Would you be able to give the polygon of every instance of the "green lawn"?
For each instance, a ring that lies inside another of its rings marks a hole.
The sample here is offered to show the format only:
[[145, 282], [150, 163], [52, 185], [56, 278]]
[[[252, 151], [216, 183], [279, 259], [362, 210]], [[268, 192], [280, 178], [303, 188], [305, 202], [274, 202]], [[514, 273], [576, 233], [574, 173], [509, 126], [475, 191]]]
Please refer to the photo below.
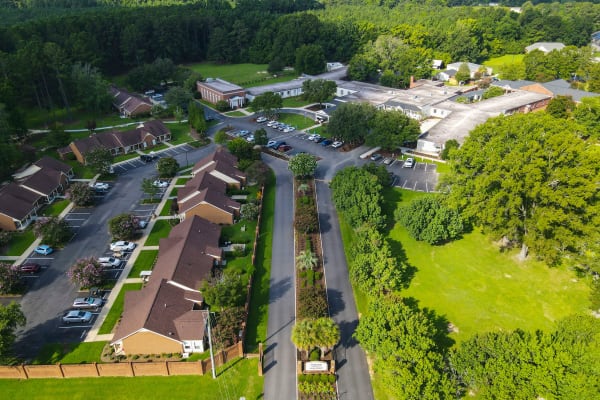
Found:
[[255, 86], [259, 86], [272, 83], [289, 81], [297, 77], [297, 74], [288, 74], [274, 78], [268, 73], [266, 64], [222, 64], [207, 62], [188, 65], [186, 67], [201, 73], [204, 78], [220, 78], [232, 83], [245, 87]]
[[180, 123], [166, 124], [171, 132], [173, 138], [169, 141], [172, 145], [176, 145], [189, 142], [193, 140], [189, 133], [190, 133], [190, 128], [188, 122], [182, 123], [184, 122]]
[[140, 278], [140, 271], [152, 270], [155, 262], [158, 255], [158, 250], [142, 250], [139, 254], [127, 278]]
[[58, 399], [83, 400], [116, 400], [147, 399], [166, 400], [176, 398], [180, 400], [194, 400], [199, 399], [208, 400], [237, 399], [244, 397], [248, 400], [257, 400], [263, 398], [262, 392], [264, 379], [257, 374], [258, 359], [236, 359], [218, 368], [218, 378], [214, 380], [209, 372], [203, 376], [137, 377], [111, 378], [113, 377], [97, 378], [9, 380], [0, 379], [0, 391], [5, 399], [28, 399], [35, 400]]
[[160, 143], [152, 147], [142, 150], [143, 153], [148, 154], [152, 152], [154, 152], [166, 149], [170, 147], [163, 143]]
[[[159, 215], [162, 216], [167, 216], [171, 215], [171, 206], [173, 202], [173, 201], [177, 201], [173, 199], [168, 199], [165, 203]], [[176, 190], [177, 188], [173, 189]]]
[[19, 256], [34, 242], [35, 238], [34, 234], [31, 228], [28, 228], [25, 232], [17, 232], [13, 233], [10, 241], [6, 247], [2, 250], [2, 255], [13, 256]]
[[69, 205], [70, 201], [66, 199], [61, 199], [63, 200], [57, 200], [55, 201], [51, 204], [46, 206], [43, 210], [41, 214], [44, 216], [59, 216], [62, 211]]
[[175, 185], [184, 185], [192, 178], [177, 178]]
[[275, 178], [273, 172], [270, 171], [263, 199], [263, 206], [260, 230], [256, 251], [254, 280], [251, 292], [251, 297], [249, 313], [247, 321], [247, 331], [245, 341], [246, 352], [257, 352], [258, 343], [266, 341], [268, 315], [269, 293], [269, 283], [271, 267], [271, 262], [275, 199]]
[[226, 116], [233, 117], [245, 117], [246, 115], [246, 114], [240, 111], [233, 111], [225, 113]]
[[[395, 225], [388, 235], [394, 252], [405, 251], [408, 265], [414, 266], [417, 271], [409, 287], [402, 295], [419, 299], [421, 307], [428, 307], [443, 315], [460, 330], [450, 335], [459, 342], [478, 332], [521, 328], [525, 330], [551, 329], [555, 320], [577, 312], [585, 312], [588, 305], [589, 290], [586, 282], [576, 280], [573, 273], [563, 268], [551, 268], [540, 262], [529, 260], [521, 263], [516, 260], [516, 251], [502, 253], [490, 239], [477, 230], [467, 234], [460, 240], [441, 246], [433, 246], [413, 240], [401, 225]], [[396, 189], [404, 204], [420, 194]]]
[[103, 349], [107, 342], [83, 342], [79, 343], [56, 343], [45, 345], [40, 352], [32, 364], [55, 364], [59, 362], [63, 364], [76, 364], [84, 362], [88, 363], [95, 362], [101, 362], [101, 354]]
[[311, 126], [316, 125], [315, 121], [310, 118], [297, 114], [280, 113], [278, 121], [285, 123], [294, 127], [299, 130], [304, 129]]
[[166, 238], [169, 234], [172, 228], [172, 226], [169, 220], [157, 220], [154, 225], [152, 230], [147, 239], [144, 245], [147, 246], [155, 246], [159, 245], [159, 240], [162, 238]]
[[299, 96], [295, 96], [297, 97], [290, 97], [283, 99], [283, 107], [290, 108], [294, 108], [303, 107], [310, 104], [315, 103], [308, 101], [304, 100]]
[[100, 329], [99, 330], [98, 334], [107, 334], [111, 333], [113, 329], [116, 325], [120, 318], [123, 311], [124, 305], [124, 300], [125, 292], [132, 290], [139, 290], [143, 287], [141, 283], [131, 283], [127, 284], [124, 284], [116, 299], [106, 317]]
[[487, 61], [483, 63], [486, 67], [491, 67], [493, 70], [493, 74], [499, 74], [502, 79], [503, 69], [507, 67], [516, 67], [520, 74], [523, 79], [525, 75], [525, 69], [523, 61], [524, 54], [516, 54], [512, 55], [510, 54], [499, 57], [492, 58]]
[[[222, 226], [221, 237], [223, 241], [230, 241], [233, 243], [250, 243], [253, 241], [256, 225], [256, 221], [241, 221], [233, 225], [226, 226]], [[245, 230], [243, 232], [241, 228], [245, 226]]]
[[139, 154], [136, 152], [130, 152], [132, 153], [123, 154], [116, 156], [113, 159], [113, 163], [134, 159], [139, 157]]

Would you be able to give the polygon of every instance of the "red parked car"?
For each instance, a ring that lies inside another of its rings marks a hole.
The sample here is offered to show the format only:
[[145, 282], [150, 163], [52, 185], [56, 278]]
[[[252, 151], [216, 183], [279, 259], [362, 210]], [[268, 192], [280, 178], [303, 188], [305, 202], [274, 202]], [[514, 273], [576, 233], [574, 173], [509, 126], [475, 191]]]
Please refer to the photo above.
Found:
[[23, 273], [38, 273], [41, 269], [41, 265], [36, 263], [31, 262], [27, 262], [29, 263], [21, 264], [19, 270]]

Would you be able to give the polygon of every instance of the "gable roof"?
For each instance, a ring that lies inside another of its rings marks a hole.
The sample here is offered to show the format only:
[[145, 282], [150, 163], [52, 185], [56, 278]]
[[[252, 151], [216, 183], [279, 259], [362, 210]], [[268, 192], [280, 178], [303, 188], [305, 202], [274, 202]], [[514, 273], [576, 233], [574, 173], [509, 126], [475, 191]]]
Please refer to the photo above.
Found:
[[35, 207], [36, 203], [43, 197], [39, 194], [13, 183], [10, 183], [1, 189], [0, 190], [0, 213], [4, 214], [16, 220], [21, 220], [27, 216]]
[[226, 193], [226, 183], [204, 171], [202, 171], [187, 182], [184, 187], [178, 189], [177, 199], [178, 203], [186, 201], [189, 196], [206, 189], [214, 190], [220, 193]]
[[212, 271], [215, 260], [222, 258], [222, 251], [219, 247], [219, 241], [221, 230], [220, 226], [199, 217], [194, 216], [185, 220], [173, 228], [168, 238], [161, 239], [159, 245], [159, 253], [156, 264], [152, 274], [151, 280], [166, 279], [189, 289], [198, 291], [201, 282], [207, 278]]
[[54, 158], [48, 156], [44, 156], [33, 164], [41, 168], [47, 168], [62, 172], [67, 175], [73, 171], [73, 168], [68, 164], [62, 162]]
[[204, 336], [207, 311], [199, 309], [197, 293], [190, 292], [170, 283], [165, 279], [152, 280], [144, 289], [137, 291], [130, 291], [125, 293], [124, 309], [123, 316], [116, 330], [112, 343], [123, 339], [143, 329], [147, 330], [176, 341], [193, 340], [202, 340]]
[[36, 192], [47, 196], [51, 194], [62, 184], [61, 179], [62, 173], [52, 169], [42, 168], [27, 178], [20, 184], [21, 186]]
[[240, 182], [246, 179], [246, 174], [237, 169], [237, 158], [223, 148], [218, 148], [217, 150], [206, 157], [197, 162], [192, 169], [192, 174], [195, 175], [203, 171], [208, 172], [216, 171], [227, 176], [235, 181]]
[[110, 92], [113, 96], [113, 105], [120, 110], [123, 109], [131, 113], [141, 106], [147, 106], [151, 107], [153, 105], [141, 96], [136, 95], [114, 86], [110, 88]]
[[83, 154], [97, 148], [102, 148], [113, 149], [123, 147], [129, 147], [141, 143], [145, 137], [149, 135], [156, 138], [157, 137], [169, 134], [169, 130], [163, 122], [159, 120], [153, 120], [140, 123], [135, 129], [126, 131], [113, 131], [97, 133], [85, 138], [72, 142], [75, 147]]
[[200, 204], [205, 203], [209, 204], [229, 214], [234, 214], [235, 211], [240, 209], [241, 204], [231, 199], [224, 194], [217, 191], [206, 188], [192, 193], [180, 201], [178, 193], [178, 205], [180, 213], [184, 213], [190, 210]]

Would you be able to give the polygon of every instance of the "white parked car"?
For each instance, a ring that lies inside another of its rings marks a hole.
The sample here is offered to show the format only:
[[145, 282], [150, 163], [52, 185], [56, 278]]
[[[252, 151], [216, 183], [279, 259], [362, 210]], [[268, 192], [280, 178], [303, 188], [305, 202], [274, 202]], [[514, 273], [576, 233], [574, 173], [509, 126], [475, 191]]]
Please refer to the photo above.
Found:
[[86, 323], [90, 322], [92, 318], [92, 314], [90, 312], [86, 311], [70, 311], [62, 317], [62, 321], [65, 323]]
[[341, 141], [335, 141], [331, 146], [336, 149], [342, 146], [343, 144], [343, 142]]
[[108, 190], [109, 188], [109, 184], [104, 182], [97, 182], [89, 186], [96, 190]]
[[293, 127], [289, 126], [283, 129], [284, 134], [285, 133], [289, 133], [294, 131], [296, 129]]
[[250, 134], [250, 135], [246, 137], [246, 141], [249, 142], [254, 142], [255, 138], [254, 139], [254, 135]]
[[263, 123], [267, 121], [267, 118], [263, 116], [259, 117], [256, 120], [257, 123]]
[[103, 299], [94, 297], [79, 297], [81, 298], [76, 298], [73, 303], [72, 307], [78, 309], [96, 309], [100, 308], [103, 304]]
[[169, 182], [167, 181], [156, 180], [153, 182], [153, 186], [156, 187], [161, 188], [165, 188], [169, 186]]
[[100, 264], [104, 267], [118, 267], [122, 264], [122, 260], [112, 257], [100, 257], [98, 260]]
[[406, 168], [411, 168], [415, 165], [414, 160], [413, 158], [407, 158], [404, 162], [403, 167]]
[[136, 248], [136, 243], [125, 241], [118, 241], [110, 244], [110, 250], [113, 251], [131, 251]]

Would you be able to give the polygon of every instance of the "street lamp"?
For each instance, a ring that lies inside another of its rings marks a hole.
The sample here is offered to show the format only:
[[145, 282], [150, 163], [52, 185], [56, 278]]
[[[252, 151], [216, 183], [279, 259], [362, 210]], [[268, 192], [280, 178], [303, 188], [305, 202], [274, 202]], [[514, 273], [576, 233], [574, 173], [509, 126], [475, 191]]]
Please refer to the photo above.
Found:
[[207, 312], [208, 332], [209, 348], [211, 361], [212, 369], [212, 375], [213, 379], [216, 379], [216, 372], [215, 363], [212, 344], [211, 332], [210, 311]]

